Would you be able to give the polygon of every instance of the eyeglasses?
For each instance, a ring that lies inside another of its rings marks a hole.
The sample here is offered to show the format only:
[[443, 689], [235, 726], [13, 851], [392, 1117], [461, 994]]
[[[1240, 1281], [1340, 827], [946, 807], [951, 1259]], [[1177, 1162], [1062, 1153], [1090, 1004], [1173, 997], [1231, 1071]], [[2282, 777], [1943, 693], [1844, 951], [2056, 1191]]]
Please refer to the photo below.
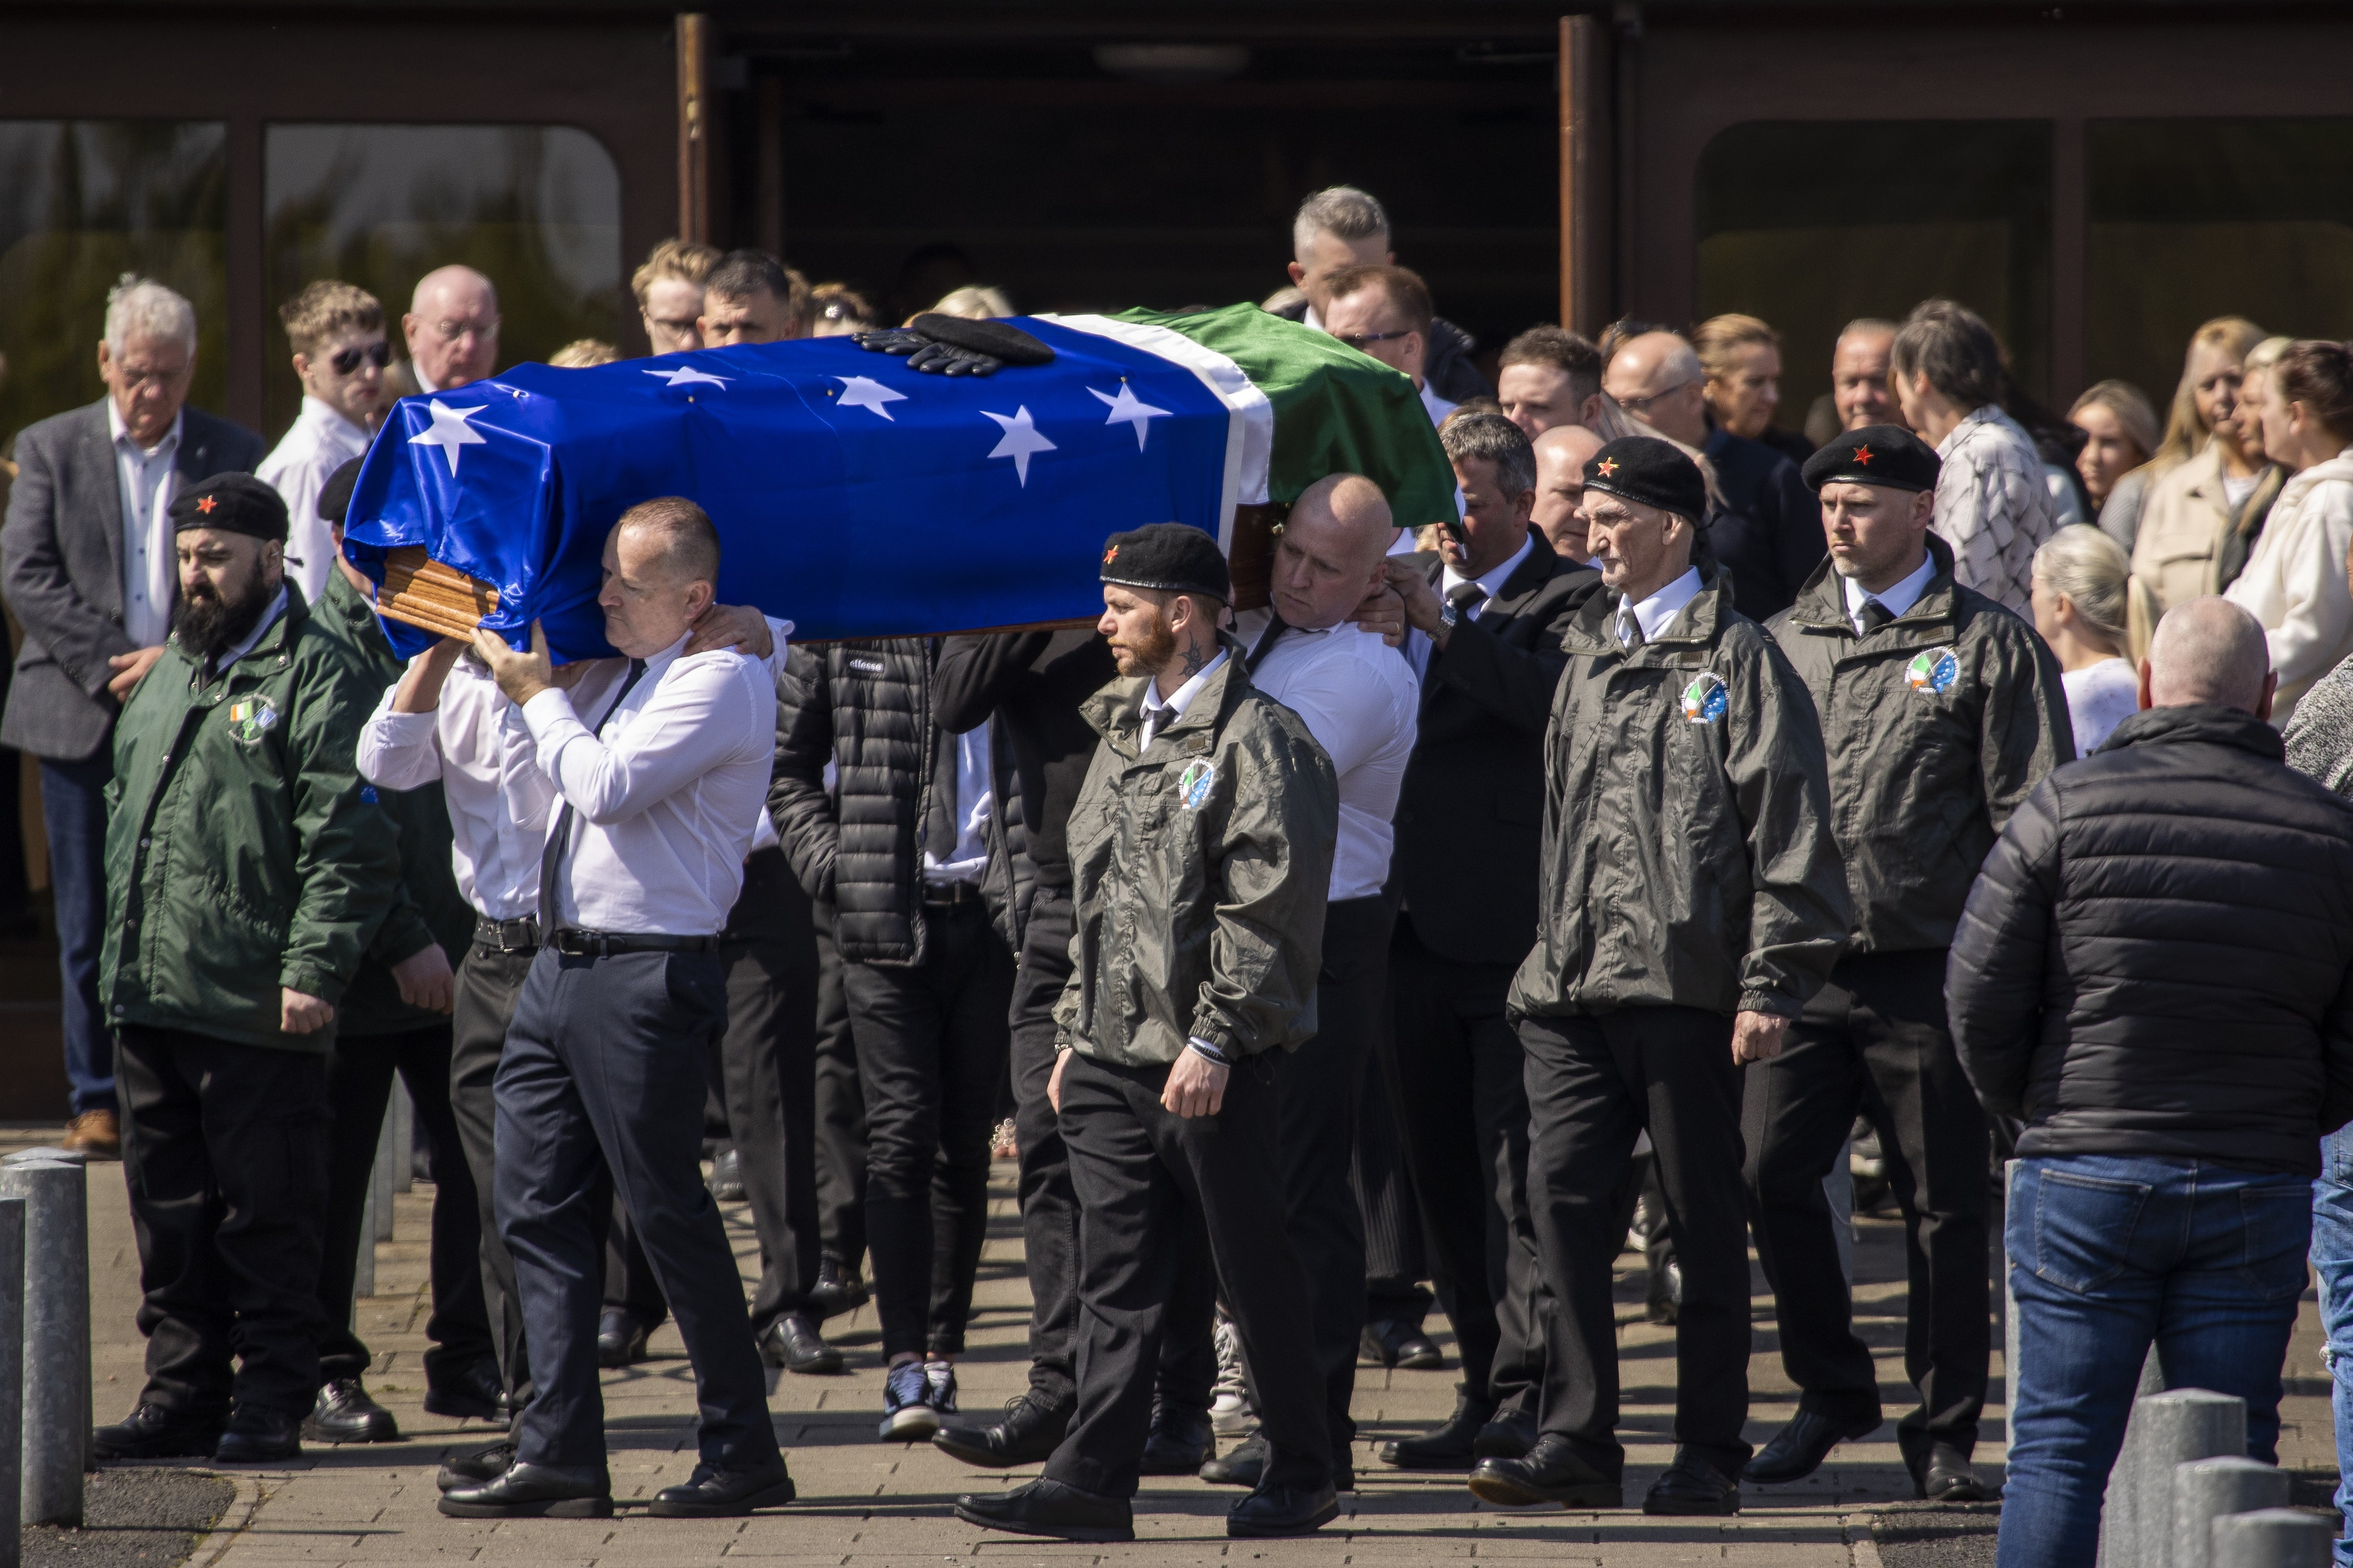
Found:
[[1412, 335], [1413, 329], [1359, 334], [1334, 334], [1339, 342], [1361, 351], [1368, 343], [1398, 339]]
[[692, 333], [696, 330], [698, 318], [682, 318], [673, 319], [655, 318], [649, 315], [647, 319], [650, 325], [672, 334], [681, 336]]
[[1671, 395], [1694, 384], [1693, 379], [1688, 378], [1648, 395], [1634, 397], [1619, 396], [1614, 399], [1620, 407], [1639, 417], [1644, 417], [1651, 405]]
[[364, 358], [380, 370], [388, 364], [390, 354], [388, 343], [381, 340], [364, 347], [355, 345], [344, 348], [332, 356], [330, 363], [338, 376], [348, 377], [356, 373]]
[[443, 340], [453, 342], [464, 336], [472, 335], [481, 339], [495, 336], [501, 324], [500, 318], [493, 316], [483, 320], [445, 320], [433, 323], [435, 330]]

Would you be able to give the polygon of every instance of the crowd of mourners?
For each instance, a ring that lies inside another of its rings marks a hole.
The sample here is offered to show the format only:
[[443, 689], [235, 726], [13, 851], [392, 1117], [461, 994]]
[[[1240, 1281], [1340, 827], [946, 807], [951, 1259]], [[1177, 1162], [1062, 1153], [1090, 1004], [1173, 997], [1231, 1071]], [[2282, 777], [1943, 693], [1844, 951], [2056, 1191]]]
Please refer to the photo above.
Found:
[[[2108, 1475], [2151, 1347], [2163, 1381], [2242, 1397], [2250, 1456], [2273, 1462], [2295, 1303], [2316, 1273], [2344, 1456], [2353, 1429], [2353, 350], [2221, 317], [2194, 332], [2170, 404], [2102, 380], [2059, 416], [2021, 388], [1989, 323], [1950, 300], [1846, 326], [1803, 431], [1778, 422], [1782, 342], [1758, 318], [1526, 329], [1488, 358], [1395, 256], [1380, 204], [1338, 186], [1300, 207], [1289, 283], [1263, 304], [1410, 377], [1453, 471], [1460, 521], [1400, 518], [1371, 479], [1333, 472], [1288, 503], [1265, 601], [1244, 607], [1214, 540], [1170, 522], [1105, 539], [1094, 626], [797, 646], [762, 608], [718, 604], [722, 541], [691, 496], [630, 508], [603, 545], [607, 658], [561, 665], [482, 632], [396, 658], [342, 535], [362, 458], [394, 402], [491, 378], [501, 363], [497, 287], [463, 265], [427, 273], [397, 327], [361, 288], [317, 281], [282, 307], [302, 409], [278, 446], [186, 404], [198, 336], [193, 306], [159, 282], [126, 277], [104, 320], [103, 397], [14, 437], [0, 584], [21, 634], [0, 740], [37, 759], [63, 974], [71, 1150], [124, 1161], [141, 1258], [148, 1381], [129, 1415], [95, 1432], [99, 1458], [281, 1463], [311, 1444], [395, 1441], [351, 1309], [373, 1167], [396, 1077], [434, 1186], [427, 1411], [498, 1426], [442, 1468], [439, 1509], [459, 1518], [610, 1514], [598, 1381], [675, 1319], [698, 1381], [700, 1465], [649, 1512], [730, 1516], [795, 1500], [764, 1380], [852, 1373], [825, 1324], [873, 1302], [880, 1437], [1036, 1479], [956, 1505], [978, 1527], [1081, 1540], [1127, 1540], [1141, 1475], [1233, 1486], [1236, 1537], [1314, 1531], [1367, 1470], [1451, 1471], [1495, 1505], [1626, 1506], [1613, 1269], [1636, 1252], [1651, 1319], [1673, 1327], [1674, 1458], [1638, 1500], [1649, 1514], [1726, 1515], [1882, 1426], [1880, 1373], [1852, 1320], [1852, 1215], [1892, 1202], [1909, 1258], [1899, 1454], [1926, 1502], [2000, 1501], [2005, 1568], [2090, 1561]], [[876, 305], [762, 254], [665, 241], [633, 279], [654, 353], [867, 330]], [[1029, 1389], [1002, 1413], [957, 1405], [994, 1157], [1014, 1161], [1032, 1303]], [[1432, 1430], [1360, 1444], [1351, 1409], [1358, 1366], [1440, 1367], [1431, 1309], [1451, 1328], [1459, 1403]], [[1995, 1319], [1987, 1228], [1999, 1221], [2016, 1307], [2003, 1485], [1976, 1466]], [[1756, 1447], [1747, 1434], [1751, 1245], [1767, 1278], [1796, 1413]], [[761, 1258], [748, 1301], [716, 1205], [746, 1200]], [[1001, 292], [965, 281], [934, 310], [1008, 318]], [[594, 366], [618, 351], [583, 341], [551, 363]]]

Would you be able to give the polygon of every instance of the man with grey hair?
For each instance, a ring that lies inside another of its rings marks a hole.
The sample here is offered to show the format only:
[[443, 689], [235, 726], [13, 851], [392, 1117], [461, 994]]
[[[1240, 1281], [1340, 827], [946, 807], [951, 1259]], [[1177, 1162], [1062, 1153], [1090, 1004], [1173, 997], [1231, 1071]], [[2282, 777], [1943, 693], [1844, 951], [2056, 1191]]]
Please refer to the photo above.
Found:
[[470, 267], [454, 263], [427, 272], [415, 286], [410, 310], [403, 317], [402, 327], [410, 359], [386, 374], [385, 384], [392, 398], [455, 390], [491, 375], [498, 359], [501, 320], [496, 287], [490, 279]]
[[1848, 323], [1835, 342], [1832, 359], [1833, 402], [1842, 432], [1875, 425], [1894, 425], [1904, 423], [1891, 383], [1891, 360], [1899, 324], [1883, 319], [1861, 317]]
[[261, 438], [243, 427], [185, 405], [195, 371], [198, 335], [193, 306], [164, 284], [126, 274], [111, 295], [97, 363], [108, 394], [95, 404], [29, 426], [16, 439], [17, 475], [0, 534], [0, 589], [26, 632], [0, 728], [0, 742], [37, 757], [63, 977], [62, 1029], [72, 1104], [64, 1147], [111, 1158], [120, 1149], [111, 1034], [97, 994], [105, 898], [103, 790], [112, 775], [111, 737], [119, 707], [165, 649], [178, 590], [169, 506], [182, 486], [227, 471], [250, 471], [265, 455]]
[[[1274, 313], [1323, 331], [1332, 299], [1328, 287], [1334, 275], [1356, 267], [1395, 265], [1389, 218], [1377, 197], [1356, 187], [1342, 185], [1317, 191], [1302, 203], [1293, 223], [1293, 258], [1287, 268], [1292, 285], [1279, 304], [1270, 301]], [[1477, 347], [1475, 338], [1442, 317], [1433, 317], [1426, 339], [1424, 377], [1437, 395], [1450, 405], [1492, 393], [1472, 358]]]
[[[2284, 763], [2282, 738], [2267, 721], [2276, 686], [2260, 625], [2227, 600], [2209, 595], [2168, 611], [2142, 665], [2141, 711], [2123, 722], [2097, 753], [2051, 773], [2013, 815], [1970, 892], [1946, 976], [1951, 1026], [1965, 1070], [1989, 1111], [2025, 1121], [2006, 1196], [2017, 1342], [2000, 1553], [2005, 1563], [2091, 1562], [2104, 1494], [2150, 1344], [2161, 1342], [2168, 1386], [2205, 1388], [2245, 1401], [2247, 1455], [2274, 1462], [2283, 1363], [2303, 1290], [2327, 1137], [2353, 1121], [2353, 805]], [[2321, 1210], [2323, 1301], [2331, 1294], [2329, 1229], [2344, 1211], [2329, 1205]], [[2325, 1158], [2337, 1175], [2347, 1151], [2330, 1137]]]

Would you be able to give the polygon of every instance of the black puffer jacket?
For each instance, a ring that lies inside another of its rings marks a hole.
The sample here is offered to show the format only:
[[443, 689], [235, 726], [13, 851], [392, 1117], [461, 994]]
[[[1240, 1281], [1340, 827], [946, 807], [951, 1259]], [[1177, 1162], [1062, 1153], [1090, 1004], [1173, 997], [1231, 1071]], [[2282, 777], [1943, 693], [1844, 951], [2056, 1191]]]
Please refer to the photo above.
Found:
[[1950, 1025], [1966, 1070], [1989, 1110], [2026, 1120], [2021, 1155], [2104, 1155], [2206, 1160], [2306, 1175], [2318, 1173], [2318, 1139], [2353, 1118], [2353, 806], [2282, 764], [2282, 740], [2267, 722], [2237, 710], [2200, 706], [2154, 710], [2129, 718], [2096, 754], [2052, 773], [2014, 814], [1970, 893], [1948, 962]]

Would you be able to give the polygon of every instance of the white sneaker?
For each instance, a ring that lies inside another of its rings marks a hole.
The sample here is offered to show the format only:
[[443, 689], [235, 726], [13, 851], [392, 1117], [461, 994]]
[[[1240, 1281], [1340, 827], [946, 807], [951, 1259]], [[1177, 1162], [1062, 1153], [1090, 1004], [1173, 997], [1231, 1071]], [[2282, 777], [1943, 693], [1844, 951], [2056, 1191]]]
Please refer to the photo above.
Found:
[[944, 1416], [957, 1414], [955, 1369], [953, 1363], [943, 1360], [927, 1360], [923, 1364], [927, 1391], [926, 1403], [937, 1415]]
[[1242, 1436], [1254, 1429], [1258, 1421], [1250, 1401], [1244, 1376], [1238, 1331], [1231, 1321], [1220, 1312], [1215, 1320], [1213, 1335], [1218, 1368], [1210, 1413], [1213, 1430], [1222, 1436]]

